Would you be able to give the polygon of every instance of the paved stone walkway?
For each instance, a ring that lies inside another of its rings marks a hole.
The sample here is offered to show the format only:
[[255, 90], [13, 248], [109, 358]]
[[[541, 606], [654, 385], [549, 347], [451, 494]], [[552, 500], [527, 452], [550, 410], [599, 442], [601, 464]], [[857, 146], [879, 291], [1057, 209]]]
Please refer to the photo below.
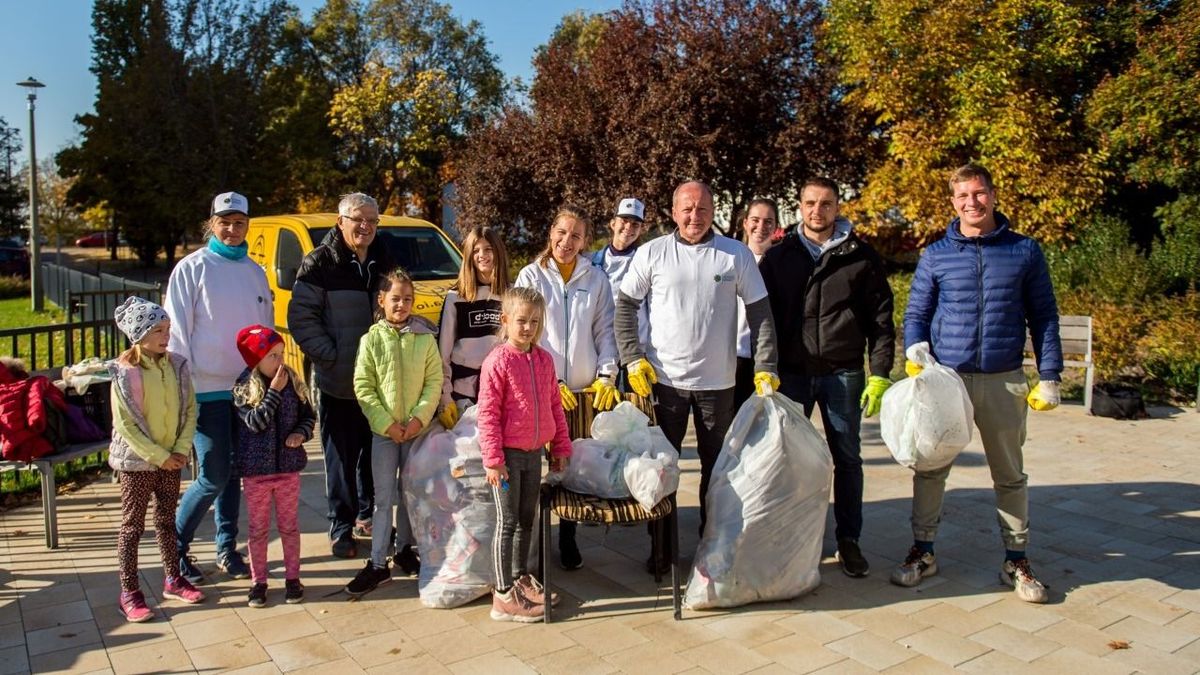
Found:
[[[160, 599], [162, 575], [150, 534], [142, 541], [143, 587], [158, 616], [149, 623], [128, 624], [118, 615], [114, 544], [119, 515], [117, 488], [103, 480], [59, 500], [62, 549], [43, 549], [40, 511], [35, 505], [0, 514], [0, 672], [325, 672], [569, 673], [648, 672], [942, 672], [1192, 673], [1200, 671], [1200, 413], [1158, 408], [1153, 419], [1129, 423], [1088, 417], [1078, 405], [1031, 416], [1025, 463], [1031, 479], [1032, 560], [1052, 589], [1050, 605], [1024, 605], [996, 581], [1001, 554], [987, 469], [977, 442], [960, 457], [950, 481], [938, 554], [942, 573], [913, 590], [891, 586], [887, 574], [911, 543], [908, 521], [910, 473], [892, 461], [872, 424], [865, 429], [866, 498], [863, 546], [874, 568], [870, 578], [855, 580], [843, 576], [830, 556], [824, 561], [820, 589], [790, 602], [749, 606], [730, 612], [686, 612], [681, 623], [670, 620], [670, 594], [641, 571], [648, 547], [643, 528], [580, 528], [585, 569], [556, 575], [564, 595], [559, 622], [548, 626], [491, 622], [485, 600], [456, 610], [425, 610], [417, 599], [415, 581], [395, 581], [356, 603], [332, 595], [363, 563], [331, 559], [326, 544], [320, 455], [312, 445], [302, 501], [304, 605], [282, 605], [278, 586], [265, 610], [245, 606], [246, 581], [224, 581], [212, 566], [211, 520], [196, 551], [212, 579], [204, 588], [211, 598], [198, 607]], [[696, 545], [698, 461], [688, 452], [680, 494], [682, 550], [691, 553]], [[279, 561], [278, 541], [269, 554]]]

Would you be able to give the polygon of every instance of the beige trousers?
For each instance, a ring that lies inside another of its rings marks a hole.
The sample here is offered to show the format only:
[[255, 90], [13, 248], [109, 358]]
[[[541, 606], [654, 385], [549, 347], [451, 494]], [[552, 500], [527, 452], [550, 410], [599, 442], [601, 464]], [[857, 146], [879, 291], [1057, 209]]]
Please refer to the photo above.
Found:
[[[1029, 389], [1022, 369], [1002, 373], [982, 374], [960, 373], [974, 408], [974, 421], [979, 431], [991, 474], [996, 497], [998, 522], [1005, 547], [1012, 550], [1024, 550], [1028, 542], [1028, 502], [1027, 477], [1023, 470], [1022, 446], [1026, 437], [1027, 396]], [[912, 528], [915, 540], [934, 542], [941, 519], [946, 481], [952, 466], [934, 471], [916, 472], [913, 478]]]

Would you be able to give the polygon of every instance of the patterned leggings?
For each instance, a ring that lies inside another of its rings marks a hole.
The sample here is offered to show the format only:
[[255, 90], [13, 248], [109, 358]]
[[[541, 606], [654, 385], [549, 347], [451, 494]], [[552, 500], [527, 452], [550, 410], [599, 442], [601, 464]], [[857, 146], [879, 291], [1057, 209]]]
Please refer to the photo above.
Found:
[[248, 543], [252, 580], [254, 584], [267, 583], [267, 550], [270, 527], [272, 501], [274, 505], [276, 524], [282, 543], [285, 568], [285, 580], [299, 579], [300, 561], [300, 534], [298, 524], [298, 509], [300, 486], [300, 474], [296, 472], [248, 477], [243, 478], [243, 493], [247, 503], [249, 534]]
[[154, 517], [156, 534], [165, 573], [167, 577], [179, 576], [179, 560], [175, 524], [175, 513], [180, 491], [180, 470], [171, 471], [158, 469], [150, 471], [120, 472], [120, 481], [122, 492], [122, 522], [119, 530], [117, 546], [119, 572], [122, 591], [131, 592], [139, 589], [138, 574], [138, 547], [145, 528], [146, 511], [152, 495], [156, 501]]

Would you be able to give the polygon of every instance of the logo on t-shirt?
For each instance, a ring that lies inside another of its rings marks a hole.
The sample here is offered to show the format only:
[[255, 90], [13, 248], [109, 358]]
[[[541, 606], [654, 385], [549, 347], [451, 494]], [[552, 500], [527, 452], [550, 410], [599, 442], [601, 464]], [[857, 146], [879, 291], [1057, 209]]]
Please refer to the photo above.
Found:
[[720, 274], [714, 275], [714, 281], [718, 283], [725, 281], [733, 281], [735, 276], [731, 273], [727, 273], [725, 274]]
[[496, 327], [500, 325], [500, 310], [488, 308], [470, 311], [467, 316], [469, 328], [477, 328]]

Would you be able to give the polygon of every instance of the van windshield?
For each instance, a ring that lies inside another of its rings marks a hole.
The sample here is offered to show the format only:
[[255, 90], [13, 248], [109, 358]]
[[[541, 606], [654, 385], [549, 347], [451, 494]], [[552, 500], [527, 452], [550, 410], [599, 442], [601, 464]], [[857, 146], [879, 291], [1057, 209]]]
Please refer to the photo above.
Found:
[[[427, 227], [405, 227], [380, 225], [377, 235], [386, 241], [392, 257], [415, 280], [424, 281], [454, 279], [458, 275], [462, 260], [460, 254], [435, 229]], [[332, 228], [309, 228], [314, 245], [319, 245]]]

